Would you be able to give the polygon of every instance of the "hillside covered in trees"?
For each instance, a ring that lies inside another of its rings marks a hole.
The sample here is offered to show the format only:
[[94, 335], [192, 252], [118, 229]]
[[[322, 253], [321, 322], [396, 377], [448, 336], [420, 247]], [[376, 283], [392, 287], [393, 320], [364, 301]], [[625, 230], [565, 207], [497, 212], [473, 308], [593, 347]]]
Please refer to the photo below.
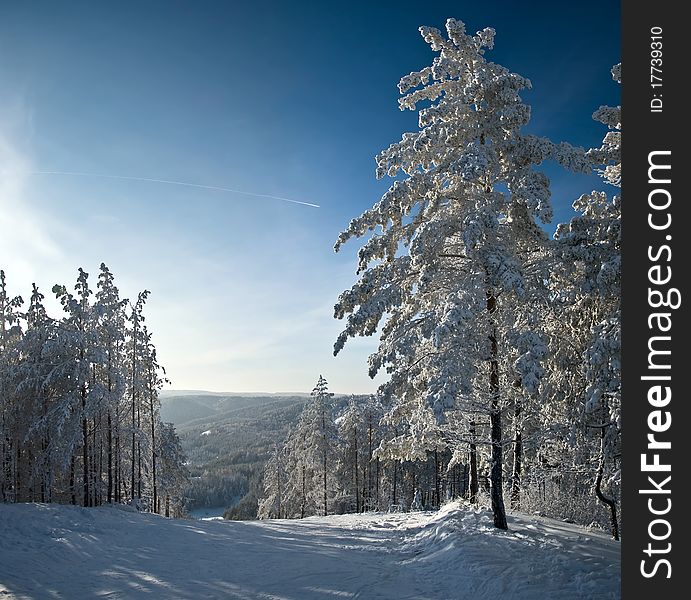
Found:
[[175, 424], [187, 462], [190, 479], [182, 491], [187, 511], [193, 512], [200, 509], [210, 509], [234, 519], [256, 519], [258, 498], [261, 494], [264, 466], [274, 445], [284, 439], [292, 423], [296, 422], [306, 397], [275, 395], [232, 395], [193, 393], [178, 396], [174, 390], [161, 395], [161, 413], [163, 418]]

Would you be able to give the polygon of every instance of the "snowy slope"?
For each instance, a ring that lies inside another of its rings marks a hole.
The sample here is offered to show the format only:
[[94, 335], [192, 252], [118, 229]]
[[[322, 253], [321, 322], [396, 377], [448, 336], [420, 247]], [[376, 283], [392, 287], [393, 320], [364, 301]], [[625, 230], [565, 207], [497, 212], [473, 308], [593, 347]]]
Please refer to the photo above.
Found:
[[279, 520], [258, 522], [172, 520], [111, 507], [91, 509], [51, 505], [0, 505], [0, 599], [80, 599], [85, 598], [214, 599], [310, 600], [315, 599], [460, 600], [561, 598], [590, 600], [619, 598], [620, 572], [620, 546], [603, 534], [544, 518], [512, 515], [509, 533], [493, 529], [489, 513], [451, 503], [437, 513], [376, 514], [314, 517], [298, 521]]

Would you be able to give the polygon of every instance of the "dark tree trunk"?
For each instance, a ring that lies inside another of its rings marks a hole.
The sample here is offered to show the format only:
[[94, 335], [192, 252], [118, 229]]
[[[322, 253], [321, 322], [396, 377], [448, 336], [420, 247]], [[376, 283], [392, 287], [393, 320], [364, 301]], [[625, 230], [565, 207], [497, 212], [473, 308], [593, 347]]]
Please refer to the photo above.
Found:
[[612, 535], [615, 540], [619, 540], [619, 532], [616, 502], [611, 498], [607, 497], [602, 491], [601, 486], [604, 469], [604, 456], [601, 457], [596, 476], [595, 485], [595, 491], [598, 499], [608, 507], [610, 511], [611, 527]]
[[471, 420], [469, 430], [471, 441], [469, 445], [469, 500], [471, 504], [476, 504], [478, 500], [479, 485], [477, 463], [477, 448], [475, 443], [476, 429], [476, 422]]
[[372, 480], [372, 464], [373, 452], [372, 443], [373, 445], [372, 417], [369, 413], [368, 420], [368, 475], [367, 479], [368, 489], [367, 495], [368, 501], [368, 505], [367, 509], [372, 511], [372, 487], [373, 489]]
[[[597, 498], [609, 508], [610, 514], [612, 535], [615, 540], [619, 540], [619, 530], [616, 503], [614, 499], [606, 496], [602, 490], [602, 479], [604, 474], [605, 458], [606, 427], [601, 427], [601, 437], [600, 458], [596, 474], [595, 483], [595, 491]], [[603, 408], [603, 413], [607, 410]]]
[[392, 487], [392, 503], [394, 506], [397, 505], [397, 461], [394, 460], [393, 463]]
[[353, 428], [353, 435], [354, 457], [354, 478], [356, 501], [356, 513], [360, 513], [360, 498], [359, 483], [358, 460], [357, 431], [357, 428]]
[[435, 503], [436, 507], [439, 507], [441, 503], [440, 490], [440, 486], [439, 469], [440, 471], [438, 452], [437, 447], [434, 450], [434, 462], [435, 470], [434, 475], [435, 497]]
[[107, 503], [111, 504], [113, 500], [113, 444], [112, 421], [110, 409], [107, 414]]
[[[110, 405], [107, 410], [107, 503], [111, 504], [113, 500], [114, 487], [113, 468], [113, 426]], [[109, 402], [112, 402], [111, 353], [109, 353], [108, 364], [108, 382]]]
[[114, 496], [116, 504], [122, 502], [122, 463], [121, 456], [122, 448], [120, 434], [120, 413], [119, 406], [116, 405], [115, 413], [114, 432]]
[[376, 466], [375, 473], [376, 477], [375, 482], [376, 483], [375, 488], [376, 497], [375, 500], [375, 506], [376, 510], [380, 510], [380, 458], [375, 458]]
[[326, 411], [324, 405], [322, 405], [321, 417], [322, 423], [322, 432], [324, 432], [322, 436], [323, 462], [323, 506], [324, 516], [328, 515], [327, 500], [327, 450], [326, 427]]
[[75, 458], [72, 454], [70, 465], [69, 485], [71, 494], [71, 504], [76, 505], [75, 475]]
[[153, 389], [149, 389], [149, 398], [151, 422], [152, 466], [152, 475], [153, 497], [153, 504], [152, 508], [154, 512], [157, 512], [157, 501], [158, 497], [157, 486], [157, 460], [155, 438], [155, 417], [154, 394]]
[[[489, 379], [490, 399], [491, 458], [490, 478], [491, 484], [491, 502], [495, 527], [506, 530], [508, 528], [503, 497], [503, 479], [502, 472], [503, 466], [501, 410], [499, 404], [499, 379], [498, 346], [496, 330], [493, 326], [489, 339], [490, 343], [490, 375]], [[496, 309], [496, 297], [492, 291], [487, 291], [487, 310], [491, 319]]]
[[131, 464], [131, 498], [134, 505], [135, 493], [135, 480], [136, 458], [136, 369], [137, 363], [136, 359], [137, 343], [137, 321], [135, 317], [133, 328], [132, 353], [131, 393], [132, 407], [132, 431]]
[[301, 518], [305, 518], [306, 506], [306, 469], [305, 465], [302, 465], [302, 487], [301, 510]]
[[325, 517], [328, 513], [327, 504], [327, 464], [326, 451], [324, 451], [323, 462], [323, 508]]
[[522, 430], [521, 419], [522, 407], [519, 399], [515, 407], [514, 419], [515, 423], [515, 431], [512, 474], [510, 498], [510, 504], [512, 509], [516, 509], [520, 507], [520, 494], [522, 470], [522, 457], [523, 453], [522, 442]]
[[86, 404], [86, 389], [83, 384], [81, 388], [82, 412], [82, 449], [83, 471], [83, 506], [89, 506], [89, 471], [88, 448], [88, 426], [85, 414]]
[[[137, 498], [140, 499], [142, 498], [142, 462], [141, 441], [138, 440], [137, 445]], [[137, 409], [137, 430], [141, 433], [141, 410], [139, 406]]]

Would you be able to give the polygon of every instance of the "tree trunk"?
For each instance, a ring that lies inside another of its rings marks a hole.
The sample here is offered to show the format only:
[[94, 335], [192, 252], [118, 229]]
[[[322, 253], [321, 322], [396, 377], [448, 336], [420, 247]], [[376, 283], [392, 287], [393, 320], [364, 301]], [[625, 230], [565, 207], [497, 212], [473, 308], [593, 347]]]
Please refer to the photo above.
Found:
[[326, 451], [324, 451], [323, 462], [323, 504], [324, 516], [328, 515], [327, 506], [327, 462]]
[[376, 493], [375, 502], [375, 509], [378, 510], [380, 509], [380, 460], [378, 457], [374, 460], [376, 461], [375, 476], [375, 495]]
[[149, 389], [149, 397], [151, 420], [151, 425], [152, 465], [152, 475], [153, 497], [153, 511], [157, 512], [157, 475], [156, 470], [157, 466], [156, 461], [157, 457], [156, 455], [155, 432], [155, 417], [154, 410], [155, 412], [154, 399], [154, 389]]
[[133, 328], [132, 361], [131, 386], [132, 414], [132, 431], [131, 464], [131, 496], [132, 502], [134, 505], [135, 493], [135, 479], [136, 457], [136, 368], [137, 330], [137, 321], [135, 317]]
[[114, 498], [116, 503], [120, 503], [122, 500], [122, 488], [121, 484], [122, 480], [122, 465], [121, 454], [122, 450], [120, 434], [120, 414], [119, 405], [116, 405], [115, 410], [114, 435]]
[[436, 447], [434, 450], [434, 464], [435, 468], [434, 477], [434, 483], [435, 503], [436, 507], [440, 507], [440, 492], [439, 469], [439, 462], [438, 451]]
[[367, 480], [368, 488], [367, 497], [369, 501], [367, 509], [370, 510], [372, 509], [372, 501], [371, 503], [372, 495], [372, 463], [373, 451], [372, 446], [373, 442], [372, 437], [372, 427], [371, 414], [369, 414], [368, 419], [368, 475]]
[[71, 458], [70, 467], [69, 484], [71, 495], [71, 504], [76, 506], [76, 501], [75, 478], [75, 458], [73, 453]]
[[358, 461], [357, 431], [358, 430], [354, 426], [353, 431], [354, 459], [354, 478], [356, 501], [356, 513], [360, 513], [360, 499], [359, 484]]
[[304, 464], [302, 466], [302, 486], [301, 509], [301, 518], [305, 518], [306, 506], [306, 468]]
[[520, 422], [522, 408], [520, 400], [518, 400], [515, 407], [514, 419], [515, 423], [515, 431], [512, 474], [510, 498], [510, 505], [512, 509], [520, 508], [520, 493], [522, 470], [522, 456], [523, 452], [522, 443], [522, 426]]
[[471, 441], [469, 445], [469, 502], [472, 504], [476, 504], [478, 500], [479, 485], [477, 465], [477, 448], [475, 443], [476, 429], [476, 422], [471, 420], [469, 430]]
[[395, 507], [397, 504], [397, 462], [395, 459], [393, 462], [392, 489], [392, 503]]
[[[140, 499], [142, 498], [142, 461], [141, 442], [142, 441], [138, 440], [137, 445], [137, 498]], [[137, 430], [141, 433], [141, 411], [140, 407], [137, 407]]]
[[277, 510], [279, 520], [282, 518], [282, 472], [282, 468], [280, 456], [280, 450], [276, 452], [277, 478], [277, 487], [278, 505]]
[[86, 401], [86, 389], [83, 384], [81, 388], [82, 412], [82, 449], [83, 471], [83, 506], [89, 506], [89, 474], [88, 470], [89, 466], [88, 455], [88, 431], [87, 420], [85, 415]]
[[107, 417], [107, 503], [111, 504], [113, 500], [113, 492], [114, 488], [113, 483], [113, 442], [112, 421], [110, 409], [108, 410]]
[[112, 346], [111, 344], [108, 359], [108, 400], [109, 404], [107, 410], [107, 503], [111, 504], [113, 500], [114, 485], [113, 470], [113, 427], [111, 411], [112, 395], [112, 386], [113, 386], [111, 374], [112, 364], [111, 365]]
[[[503, 481], [502, 472], [503, 466], [501, 410], [499, 404], [499, 379], [498, 346], [496, 330], [493, 324], [489, 338], [490, 344], [490, 375], [489, 379], [490, 401], [491, 454], [491, 466], [490, 471], [491, 491], [490, 489], [494, 524], [499, 529], [508, 529], [503, 498]], [[487, 291], [487, 311], [491, 319], [496, 309], [496, 298], [492, 290]]]
[[595, 483], [595, 492], [598, 499], [608, 507], [610, 511], [611, 527], [612, 535], [615, 540], [619, 540], [619, 530], [616, 503], [613, 498], [606, 496], [603, 492], [601, 486], [604, 472], [605, 458], [605, 449], [606, 427], [601, 428], [601, 439], [600, 458], [596, 474]]
[[324, 405], [322, 404], [321, 416], [322, 424], [322, 440], [323, 462], [323, 504], [324, 516], [328, 515], [327, 504], [327, 452], [326, 429], [326, 410]]

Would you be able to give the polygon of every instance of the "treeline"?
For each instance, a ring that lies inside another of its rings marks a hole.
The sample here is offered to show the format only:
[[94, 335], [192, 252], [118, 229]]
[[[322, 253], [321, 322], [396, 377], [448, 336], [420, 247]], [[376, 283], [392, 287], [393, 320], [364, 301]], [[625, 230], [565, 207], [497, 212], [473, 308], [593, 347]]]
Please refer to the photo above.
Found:
[[305, 406], [297, 424], [292, 427], [285, 442], [275, 444], [264, 471], [264, 493], [259, 503], [258, 518], [301, 518], [305, 516], [387, 510], [399, 511], [437, 507], [447, 500], [464, 495], [468, 489], [468, 473], [466, 464], [452, 463], [452, 453], [443, 445], [414, 456], [397, 456], [390, 446], [400, 440], [401, 428], [388, 424], [386, 405], [381, 398], [373, 395], [362, 395], [334, 400], [322, 375]]
[[[308, 516], [376, 511], [434, 510], [446, 502], [460, 498], [476, 505], [489, 505], [491, 501], [491, 446], [488, 442], [490, 423], [481, 410], [472, 414], [470, 423], [460, 410], [443, 425], [437, 423], [432, 412], [421, 402], [417, 405], [418, 416], [402, 412], [400, 401], [380, 395], [352, 395], [345, 403], [343, 398], [334, 399], [322, 376], [303, 408], [298, 423], [291, 427], [286, 439], [275, 444], [264, 467], [263, 483], [256, 512], [258, 518], [303, 518]], [[503, 444], [510, 457], [503, 465], [504, 492], [509, 498], [511, 508], [604, 528], [611, 526], [611, 514], [597, 498], [604, 484], [616, 489], [611, 477], [604, 482], [602, 432], [584, 419], [573, 419], [573, 414], [557, 417], [554, 406], [545, 406], [543, 413], [537, 404], [514, 402], [502, 411], [507, 421], [506, 430], [513, 433]], [[255, 519], [256, 501], [226, 512], [225, 518]], [[575, 402], [574, 408], [584, 418], [585, 407]]]
[[[351, 337], [379, 334], [379, 347], [368, 360], [371, 377], [384, 370], [389, 377], [379, 390], [380, 402], [356, 407], [341, 419], [354, 425], [335, 428], [320, 381], [295, 433], [270, 461], [261, 515], [301, 516], [335, 510], [338, 498], [345, 493], [351, 511], [382, 507], [382, 488], [390, 504], [398, 504], [398, 483], [405, 464], [434, 465], [433, 476], [416, 482], [417, 496], [440, 500], [444, 478], [461, 466], [468, 485], [458, 492], [477, 503], [486, 492], [496, 528], [507, 529], [505, 495], [512, 507], [535, 510], [578, 521], [609, 520], [614, 537], [618, 537], [621, 427], [620, 227], [621, 221], [621, 108], [601, 106], [592, 116], [608, 128], [601, 145], [587, 150], [525, 133], [532, 111], [520, 97], [531, 81], [487, 60], [485, 53], [493, 47], [495, 31], [489, 27], [470, 35], [461, 21], [448, 19], [445, 32], [426, 26], [419, 30], [436, 55], [431, 65], [400, 79], [400, 108], [419, 112], [419, 130], [407, 133], [377, 156], [377, 177], [396, 178], [387, 192], [338, 236], [336, 252], [351, 238], [365, 238], [358, 252], [358, 281], [339, 296], [334, 315], [346, 321], [334, 349], [336, 355]], [[599, 174], [616, 194], [587, 190], [572, 204], [576, 215], [549, 239], [543, 227], [552, 220], [550, 181], [538, 167], [547, 161], [576, 173]], [[620, 83], [619, 64], [612, 69], [612, 77]]]
[[179, 514], [183, 506], [181, 492], [187, 478], [184, 455], [173, 425], [160, 421], [158, 393], [165, 381], [165, 372], [157, 361], [156, 350], [145, 321], [144, 308], [149, 292], [143, 290], [134, 302], [120, 298], [112, 273], [101, 263], [96, 289], [91, 288], [88, 274], [80, 268], [74, 292], [59, 284], [51, 289], [63, 310], [61, 317], [51, 317], [44, 305], [44, 295], [34, 283], [29, 302], [8, 295], [4, 271], [0, 271], [0, 500], [7, 502], [55, 502], [95, 506], [105, 503], [130, 503], [140, 508], [169, 516]]

